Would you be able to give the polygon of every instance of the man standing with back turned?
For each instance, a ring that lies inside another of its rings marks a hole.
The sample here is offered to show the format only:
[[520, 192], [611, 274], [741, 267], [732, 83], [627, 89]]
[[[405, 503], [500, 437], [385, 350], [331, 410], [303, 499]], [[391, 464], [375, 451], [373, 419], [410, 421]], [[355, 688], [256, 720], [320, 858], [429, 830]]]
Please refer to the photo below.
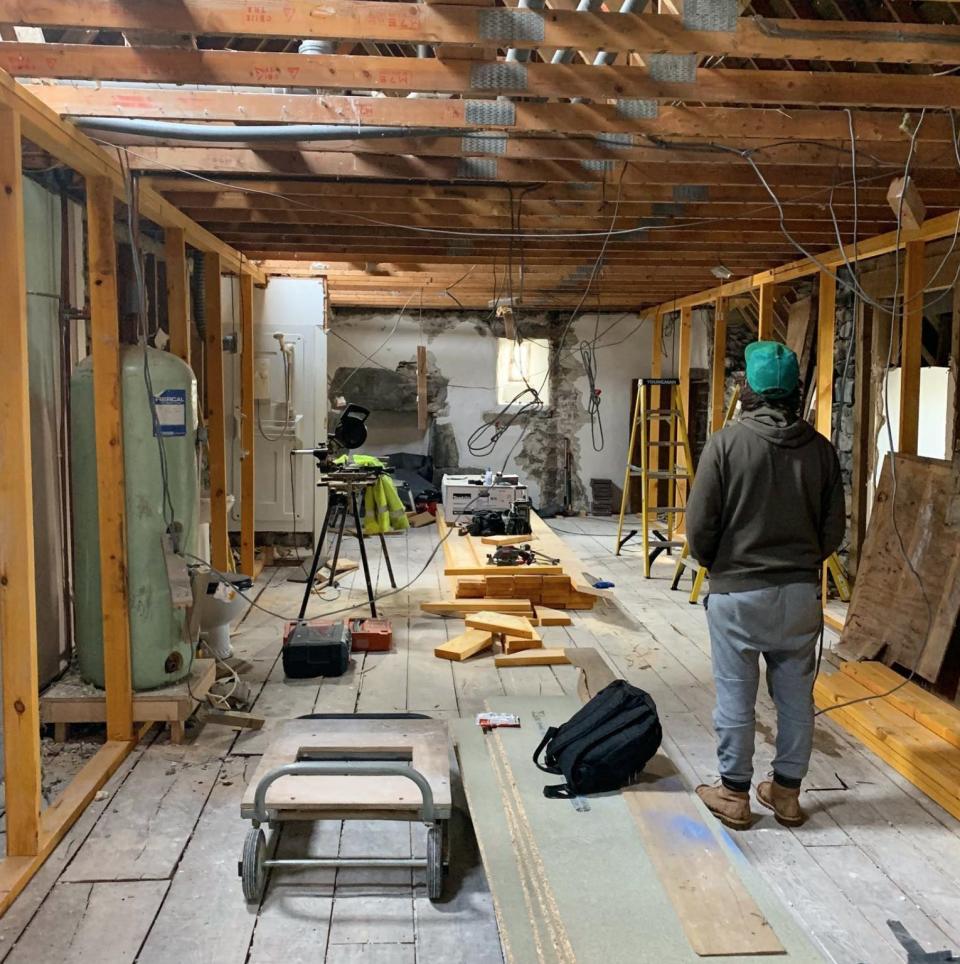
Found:
[[760, 677], [759, 656], [764, 656], [768, 689], [778, 711], [773, 779], [757, 785], [757, 798], [785, 826], [799, 826], [805, 818], [798, 799], [812, 750], [814, 718], [813, 689], [822, 616], [818, 590], [822, 562], [838, 549], [845, 533], [845, 502], [839, 463], [833, 445], [800, 417], [799, 369], [796, 354], [778, 342], [758, 341], [746, 347], [746, 382], [741, 399], [742, 417], [711, 437], [704, 448], [686, 510], [687, 537], [691, 555], [710, 572], [710, 591], [706, 601], [717, 700], [713, 718], [718, 739], [719, 785], [696, 788], [707, 807], [726, 825], [738, 830], [751, 826], [750, 800], [755, 734], [755, 705]]

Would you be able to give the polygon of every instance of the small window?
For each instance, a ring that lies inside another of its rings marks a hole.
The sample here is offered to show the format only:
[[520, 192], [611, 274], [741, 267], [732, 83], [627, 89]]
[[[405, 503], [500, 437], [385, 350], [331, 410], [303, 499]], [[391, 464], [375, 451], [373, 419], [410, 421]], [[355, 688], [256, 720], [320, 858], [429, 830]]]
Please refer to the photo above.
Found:
[[[518, 343], [514, 339], [500, 338], [498, 342], [497, 385], [497, 398], [500, 405], [508, 404], [529, 387], [535, 388], [545, 406], [549, 404], [550, 387], [548, 375], [549, 367], [549, 342], [541, 339], [524, 339]], [[529, 395], [517, 401], [518, 406], [531, 400]]]

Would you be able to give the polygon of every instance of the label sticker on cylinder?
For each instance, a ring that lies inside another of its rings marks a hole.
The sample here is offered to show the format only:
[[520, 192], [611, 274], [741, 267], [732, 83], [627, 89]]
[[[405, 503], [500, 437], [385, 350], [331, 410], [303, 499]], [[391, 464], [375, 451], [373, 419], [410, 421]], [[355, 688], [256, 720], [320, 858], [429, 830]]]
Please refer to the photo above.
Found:
[[155, 436], [186, 436], [186, 397], [187, 393], [185, 389], [167, 389], [154, 397], [156, 415]]

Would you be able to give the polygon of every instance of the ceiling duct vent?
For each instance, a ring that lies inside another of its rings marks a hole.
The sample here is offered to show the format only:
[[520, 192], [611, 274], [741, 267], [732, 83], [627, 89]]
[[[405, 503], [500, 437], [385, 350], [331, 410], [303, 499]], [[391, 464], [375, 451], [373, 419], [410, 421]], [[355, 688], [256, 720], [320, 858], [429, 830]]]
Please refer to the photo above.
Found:
[[473, 64], [470, 71], [470, 85], [472, 89], [481, 90], [514, 90], [525, 91], [528, 85], [527, 64], [516, 62], [498, 62], [492, 63]]
[[704, 202], [709, 200], [709, 186], [703, 185], [687, 184], [689, 185], [675, 185], [672, 192], [674, 201], [679, 202]]
[[478, 13], [478, 24], [481, 39], [500, 42], [505, 45], [520, 42], [543, 42], [545, 35], [544, 22], [541, 15], [531, 10], [512, 10], [499, 8], [495, 9], [481, 9]]
[[466, 124], [481, 126], [514, 126], [516, 122], [516, 106], [512, 101], [489, 100], [465, 100], [464, 105], [464, 116]]
[[616, 113], [621, 117], [628, 119], [656, 119], [659, 112], [659, 103], [655, 100], [632, 98], [622, 98], [617, 100], [615, 105]]
[[460, 159], [456, 171], [456, 178], [472, 179], [493, 180], [497, 178], [497, 161], [492, 158], [465, 157]]
[[696, 63], [697, 59], [695, 54], [651, 54], [647, 58], [650, 78], [654, 81], [665, 83], [694, 83], [696, 79]]
[[600, 132], [595, 135], [595, 142], [599, 145], [605, 146], [610, 148], [621, 149], [633, 147], [635, 143], [634, 135], [628, 132]]
[[482, 154], [502, 156], [507, 152], [508, 137], [489, 134], [469, 133], [464, 135], [461, 140], [461, 150], [466, 154]]
[[684, 0], [683, 9], [683, 21], [686, 28], [691, 30], [719, 32], [735, 32], [739, 15], [738, 0]]

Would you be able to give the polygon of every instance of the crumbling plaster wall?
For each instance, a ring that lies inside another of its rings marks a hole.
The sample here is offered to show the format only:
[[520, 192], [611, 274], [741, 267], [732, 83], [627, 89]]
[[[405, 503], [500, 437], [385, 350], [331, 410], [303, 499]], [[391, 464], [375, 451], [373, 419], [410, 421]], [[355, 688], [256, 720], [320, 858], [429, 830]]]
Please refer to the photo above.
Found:
[[[642, 323], [636, 313], [584, 314], [567, 330], [570, 312], [522, 312], [518, 318], [520, 330], [526, 336], [551, 340], [551, 404], [544, 413], [528, 420], [524, 435], [521, 422], [505, 432], [493, 453], [484, 458], [470, 455], [467, 442], [472, 432], [499, 409], [496, 398], [497, 338], [503, 335], [502, 324], [487, 312], [455, 311], [410, 312], [397, 322], [397, 311], [341, 308], [334, 311], [328, 336], [328, 388], [350, 400], [368, 404], [371, 388], [378, 386], [369, 369], [383, 371], [383, 386], [396, 385], [398, 368], [415, 378], [416, 346], [426, 345], [430, 377], [431, 425], [426, 434], [418, 431], [415, 410], [398, 411], [394, 402], [407, 393], [385, 394], [368, 422], [370, 433], [366, 449], [378, 455], [399, 451], [433, 455], [436, 466], [490, 467], [519, 473], [526, 481], [538, 508], [559, 507], [564, 498], [566, 446], [571, 450], [573, 503], [577, 509], [588, 509], [590, 478], [610, 478], [621, 484], [630, 429], [631, 380], [649, 374], [651, 323]], [[599, 331], [597, 358], [604, 440], [602, 452], [594, 451], [585, 403], [589, 387], [577, 347], [581, 341], [593, 339]], [[667, 372], [672, 372], [672, 346], [668, 344]], [[364, 399], [350, 396], [362, 388]], [[366, 370], [350, 377], [357, 365]]]

